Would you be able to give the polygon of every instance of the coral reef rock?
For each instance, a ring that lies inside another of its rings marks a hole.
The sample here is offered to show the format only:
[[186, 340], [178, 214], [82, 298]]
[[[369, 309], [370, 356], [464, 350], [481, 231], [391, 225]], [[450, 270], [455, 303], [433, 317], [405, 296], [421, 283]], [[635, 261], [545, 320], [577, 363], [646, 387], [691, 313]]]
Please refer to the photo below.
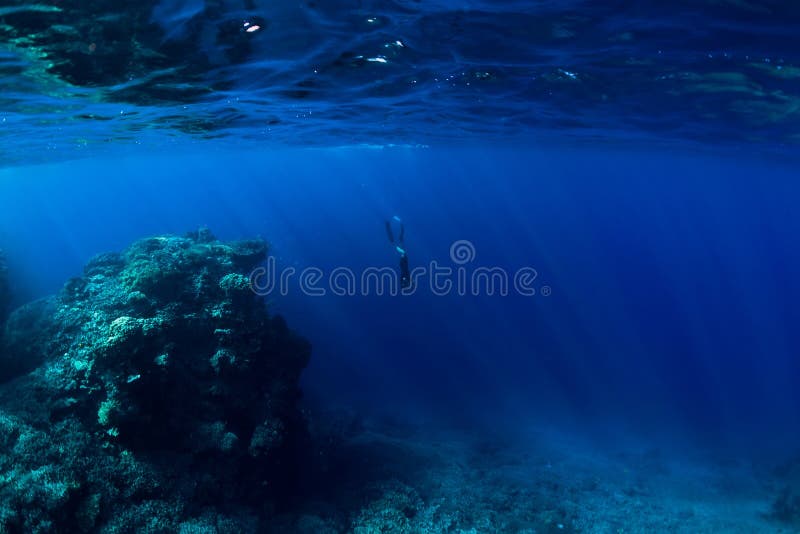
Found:
[[290, 331], [281, 317], [271, 316], [249, 287], [249, 271], [266, 257], [266, 244], [259, 240], [222, 243], [206, 230], [183, 237], [167, 236], [141, 240], [120, 254], [103, 254], [90, 261], [81, 277], [69, 281], [57, 296], [18, 308], [8, 319], [0, 359], [4, 382], [0, 389], [0, 532], [225, 532], [258, 531], [279, 499], [291, 493], [307, 438], [306, 424], [298, 408], [300, 374], [309, 361], [310, 344]]

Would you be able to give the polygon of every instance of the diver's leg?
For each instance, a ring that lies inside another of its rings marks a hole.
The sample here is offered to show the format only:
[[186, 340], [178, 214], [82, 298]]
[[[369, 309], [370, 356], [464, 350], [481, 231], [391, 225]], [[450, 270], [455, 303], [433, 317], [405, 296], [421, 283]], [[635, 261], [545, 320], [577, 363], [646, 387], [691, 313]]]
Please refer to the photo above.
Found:
[[388, 240], [389, 238], [390, 243], [395, 244], [395, 240], [394, 235], [391, 224], [389, 220], [385, 221], [385, 226], [387, 234]]

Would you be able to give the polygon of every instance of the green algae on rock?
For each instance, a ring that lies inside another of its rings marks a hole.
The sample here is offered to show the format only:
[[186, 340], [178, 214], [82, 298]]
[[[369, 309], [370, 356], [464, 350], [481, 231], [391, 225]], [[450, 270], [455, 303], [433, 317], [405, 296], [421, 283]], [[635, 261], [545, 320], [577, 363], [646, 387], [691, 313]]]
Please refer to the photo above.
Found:
[[100, 255], [88, 263], [82, 276], [69, 281], [58, 295], [17, 309], [9, 319], [1, 353], [5, 383], [0, 389], [0, 423], [7, 425], [9, 441], [0, 452], [0, 500], [0, 531], [115, 531], [123, 520], [144, 532], [157, 522], [167, 531], [175, 531], [185, 521], [249, 523], [257, 519], [227, 509], [253, 502], [264, 508], [294, 483], [295, 458], [306, 439], [306, 425], [296, 404], [300, 396], [298, 379], [310, 356], [310, 344], [290, 331], [282, 318], [268, 314], [262, 301], [243, 286], [250, 270], [266, 257], [266, 244], [259, 240], [223, 243], [204, 231], [182, 237], [165, 236], [141, 240], [121, 253]]

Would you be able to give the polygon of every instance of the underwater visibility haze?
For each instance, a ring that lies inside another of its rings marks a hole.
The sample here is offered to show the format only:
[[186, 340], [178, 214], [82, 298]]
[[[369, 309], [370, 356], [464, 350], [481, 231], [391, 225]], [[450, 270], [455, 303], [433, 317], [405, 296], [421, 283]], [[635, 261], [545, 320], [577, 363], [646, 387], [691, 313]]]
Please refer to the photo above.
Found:
[[5, 0], [0, 15], [0, 533], [19, 533], [711, 533], [800, 533], [800, 268], [797, 151], [800, 129], [800, 4], [778, 0], [626, 1], [373, 1], [151, 0], [145, 1]]

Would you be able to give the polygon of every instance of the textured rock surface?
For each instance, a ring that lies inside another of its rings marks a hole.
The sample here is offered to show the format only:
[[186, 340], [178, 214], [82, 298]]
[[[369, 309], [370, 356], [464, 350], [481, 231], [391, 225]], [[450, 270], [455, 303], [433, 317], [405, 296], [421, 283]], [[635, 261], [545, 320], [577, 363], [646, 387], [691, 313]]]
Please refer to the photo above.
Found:
[[281, 317], [271, 317], [249, 288], [249, 270], [266, 256], [266, 244], [261, 241], [222, 243], [203, 230], [186, 237], [163, 236], [139, 241], [122, 253], [97, 256], [87, 265], [83, 276], [69, 281], [58, 296], [20, 308], [10, 316], [0, 357], [6, 382], [0, 389], [0, 532], [180, 532], [236, 532], [248, 525], [255, 529], [271, 506], [296, 481], [295, 459], [306, 440], [305, 424], [297, 407], [299, 377], [310, 356], [309, 344], [289, 331]]

